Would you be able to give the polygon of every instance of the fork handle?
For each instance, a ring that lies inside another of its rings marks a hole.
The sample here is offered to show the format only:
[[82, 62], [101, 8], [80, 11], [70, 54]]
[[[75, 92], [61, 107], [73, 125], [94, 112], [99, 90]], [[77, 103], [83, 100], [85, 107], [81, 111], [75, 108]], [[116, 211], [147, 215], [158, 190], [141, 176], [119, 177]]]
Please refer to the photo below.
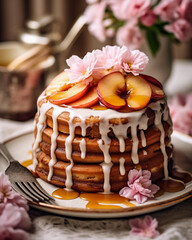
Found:
[[0, 143], [0, 152], [7, 161], [8, 163], [16, 161], [16, 159], [15, 161], [9, 152], [4, 144]]

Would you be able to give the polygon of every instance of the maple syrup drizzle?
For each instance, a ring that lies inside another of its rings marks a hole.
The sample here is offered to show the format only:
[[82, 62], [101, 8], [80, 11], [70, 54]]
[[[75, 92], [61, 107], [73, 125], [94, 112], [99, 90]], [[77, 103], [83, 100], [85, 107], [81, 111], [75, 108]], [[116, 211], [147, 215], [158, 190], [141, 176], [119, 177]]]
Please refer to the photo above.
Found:
[[80, 196], [81, 199], [88, 201], [86, 208], [91, 209], [117, 209], [122, 208], [124, 207], [117, 205], [113, 205], [116, 204], [122, 204], [126, 206], [127, 207], [132, 207], [136, 206], [134, 204], [129, 202], [129, 200], [123, 197], [122, 197], [118, 194], [110, 194], [92, 193], [81, 193]]
[[183, 190], [184, 188], [185, 190], [185, 184], [181, 181], [176, 179], [172, 179], [171, 178], [167, 179], [164, 179], [157, 182], [157, 184], [160, 188], [161, 189], [165, 191], [166, 192], [178, 192]]
[[30, 159], [23, 161], [21, 164], [22, 166], [27, 167], [33, 164], [33, 160], [31, 159]]
[[71, 200], [75, 199], [79, 197], [79, 193], [75, 191], [71, 190], [64, 189], [62, 188], [58, 188], [60, 189], [56, 189], [52, 194], [53, 197], [61, 200]]

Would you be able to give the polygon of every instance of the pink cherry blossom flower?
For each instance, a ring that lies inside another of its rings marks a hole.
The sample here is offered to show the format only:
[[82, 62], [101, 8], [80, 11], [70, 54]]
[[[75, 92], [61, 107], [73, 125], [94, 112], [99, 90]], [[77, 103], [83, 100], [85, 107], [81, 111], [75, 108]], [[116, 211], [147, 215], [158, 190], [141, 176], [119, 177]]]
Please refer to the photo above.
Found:
[[187, 20], [191, 25], [192, 23], [192, 0], [182, 0], [181, 5], [179, 7], [179, 11], [181, 18], [183, 18]]
[[165, 26], [165, 30], [169, 32], [174, 33], [175, 37], [179, 40], [181, 41], [185, 41], [189, 40], [192, 36], [192, 26], [184, 19], [179, 19], [170, 24]]
[[151, 216], [147, 215], [144, 219], [138, 218], [133, 219], [129, 220], [129, 224], [131, 228], [130, 234], [131, 232], [131, 234], [143, 237], [152, 238], [156, 237], [160, 234], [158, 230], [155, 229], [158, 227], [158, 222], [157, 220], [152, 218]]
[[116, 36], [116, 40], [118, 45], [123, 46], [123, 45], [133, 50], [133, 49], [137, 49], [142, 45], [143, 41], [143, 36], [141, 32], [141, 31], [137, 25], [137, 22], [133, 21], [130, 21], [122, 27], [118, 29]]
[[28, 210], [28, 205], [26, 200], [21, 196], [17, 193], [12, 190], [10, 184], [10, 180], [9, 182], [8, 176], [3, 173], [0, 173], [0, 203], [12, 203], [14, 205], [18, 205], [16, 206], [22, 207], [27, 210]]
[[113, 12], [114, 16], [121, 20], [125, 20], [129, 19], [128, 12], [130, 1], [128, 0], [108, 0], [107, 3], [110, 7], [110, 8]]
[[70, 68], [65, 70], [67, 71], [71, 82], [77, 82], [84, 81], [88, 82], [92, 80], [92, 74], [97, 62], [97, 58], [96, 57], [95, 52], [90, 53], [89, 51], [84, 57], [83, 59], [82, 59], [75, 55], [66, 60], [67, 63]]
[[139, 18], [144, 15], [148, 12], [150, 8], [151, 0], [135, 0], [133, 1], [129, 1], [129, 5], [127, 13], [127, 17], [128, 15], [129, 19], [138, 18]]
[[105, 14], [105, 10], [107, 5], [106, 1], [102, 1], [99, 3], [93, 4], [88, 6], [86, 9], [84, 14], [86, 22], [89, 24], [88, 28], [89, 30], [99, 41], [104, 42], [106, 38], [106, 36], [105, 27], [103, 22]]
[[150, 177], [151, 179], [151, 175], [150, 171], [146, 170], [140, 170], [132, 169], [134, 170], [130, 170], [128, 176], [128, 187], [124, 187], [124, 188], [120, 190], [119, 194], [122, 196], [131, 200], [135, 200], [139, 203], [143, 203], [147, 201], [150, 198], [154, 198], [154, 194], [159, 190], [159, 187], [151, 182]]
[[154, 12], [155, 14], [160, 16], [161, 18], [161, 20], [166, 21], [170, 21], [178, 17], [179, 13], [178, 15], [178, 9], [180, 2], [180, 0], [163, 0], [154, 8]]
[[0, 220], [0, 226], [3, 227], [21, 228], [25, 230], [29, 229], [31, 222], [29, 217], [27, 213], [24, 208], [12, 205], [13, 204], [8, 203], [3, 205], [3, 208], [1, 205]]
[[3, 240], [29, 240], [29, 236], [27, 232], [26, 232], [21, 229], [15, 229], [10, 227], [6, 228], [8, 227], [1, 227], [0, 225], [0, 239]]
[[156, 15], [153, 11], [149, 11], [144, 15], [142, 16], [140, 20], [141, 20], [141, 23], [145, 26], [149, 27], [154, 25], [156, 20]]
[[145, 53], [142, 52], [138, 50], [135, 50], [131, 51], [127, 50], [122, 56], [122, 67], [124, 71], [128, 73], [130, 72], [134, 74], [135, 75], [137, 75], [144, 70], [145, 67], [149, 60]]

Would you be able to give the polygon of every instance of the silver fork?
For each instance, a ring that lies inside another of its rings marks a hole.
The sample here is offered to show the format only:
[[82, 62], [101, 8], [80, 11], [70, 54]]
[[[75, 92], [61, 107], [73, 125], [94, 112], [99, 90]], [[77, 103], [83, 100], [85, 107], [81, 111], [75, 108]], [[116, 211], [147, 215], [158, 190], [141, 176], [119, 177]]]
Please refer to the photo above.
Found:
[[17, 161], [11, 156], [4, 144], [0, 143], [0, 152], [7, 161], [8, 161], [9, 165], [5, 172], [9, 177], [10, 182], [12, 187], [15, 191], [19, 193], [25, 198], [30, 201], [37, 202], [43, 202], [53, 204], [55, 204], [55, 200], [45, 191], [37, 181], [36, 179], [28, 169], [24, 167]]

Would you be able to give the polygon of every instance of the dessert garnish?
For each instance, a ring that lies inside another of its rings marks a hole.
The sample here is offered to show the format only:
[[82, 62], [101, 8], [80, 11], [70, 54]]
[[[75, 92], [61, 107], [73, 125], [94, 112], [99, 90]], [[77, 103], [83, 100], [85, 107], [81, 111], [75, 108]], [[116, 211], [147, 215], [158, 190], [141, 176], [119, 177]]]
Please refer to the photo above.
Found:
[[76, 108], [86, 108], [91, 107], [100, 102], [101, 103], [108, 108], [115, 109], [119, 109], [127, 107], [127, 111], [132, 111], [145, 108], [151, 99], [156, 100], [163, 98], [164, 94], [162, 86], [160, 82], [151, 76], [140, 74], [144, 69], [148, 61], [148, 57], [144, 53], [137, 50], [132, 51], [125, 47], [111, 46], [107, 46], [100, 50], [95, 50], [86, 54], [82, 59], [77, 56], [73, 56], [67, 60], [69, 68], [65, 70], [54, 78], [48, 86], [45, 93], [51, 103], [60, 106], [64, 104]]

